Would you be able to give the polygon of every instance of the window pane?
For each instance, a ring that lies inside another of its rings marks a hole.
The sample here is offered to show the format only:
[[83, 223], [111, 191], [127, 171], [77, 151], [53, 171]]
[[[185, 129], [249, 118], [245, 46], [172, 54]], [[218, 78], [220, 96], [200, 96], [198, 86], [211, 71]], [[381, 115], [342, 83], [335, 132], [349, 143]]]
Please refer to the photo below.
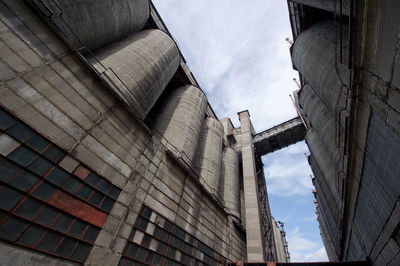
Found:
[[152, 265], [152, 263], [155, 253], [151, 251], [148, 251], [147, 254], [147, 258], [146, 256], [145, 262], [151, 265]]
[[28, 219], [32, 219], [37, 213], [41, 207], [42, 205], [41, 203], [35, 200], [28, 198], [22, 203], [15, 212], [17, 214]]
[[23, 194], [15, 190], [8, 187], [2, 187], [4, 188], [0, 190], [0, 208], [8, 211], [10, 210], [22, 199], [23, 195]]
[[35, 221], [46, 226], [51, 226], [51, 225], [56, 217], [59, 213], [54, 209], [48, 206], [45, 207], [45, 208], [41, 210], [39, 214], [35, 219]]
[[6, 183], [9, 182], [10, 179], [16, 175], [21, 168], [15, 164], [8, 161], [9, 160], [4, 159], [0, 161], [0, 181], [2, 181]]
[[144, 207], [144, 209], [142, 211], [142, 216], [148, 219], [150, 219], [151, 213], [152, 215], [152, 210], [146, 207]]
[[90, 226], [86, 232], [83, 238], [85, 240], [89, 242], [93, 243], [97, 237], [98, 233], [99, 233], [100, 229], [91, 225]]
[[69, 238], [64, 238], [62, 241], [62, 242], [58, 248], [57, 247], [56, 254], [57, 254], [64, 257], [70, 257], [71, 253], [73, 249], [77, 243], [77, 241]]
[[96, 191], [95, 191], [89, 200], [89, 202], [95, 205], [96, 206], [98, 206], [101, 202], [102, 200], [105, 196], [102, 194]]
[[41, 157], [37, 157], [28, 167], [28, 169], [40, 176], [42, 176], [48, 172], [49, 170], [53, 165], [52, 163], [51, 163], [47, 160]]
[[65, 214], [62, 214], [56, 221], [53, 227], [53, 228], [62, 232], [66, 232], [69, 227], [71, 224], [73, 220], [74, 219], [70, 216]]
[[27, 148], [23, 146], [20, 146], [20, 147], [11, 153], [8, 157], [10, 159], [20, 165], [24, 167], [26, 167], [36, 156], [36, 154], [34, 152]]
[[86, 181], [86, 182], [90, 184], [95, 187], [96, 187], [101, 178], [100, 176], [92, 172], [87, 176]]
[[45, 232], [45, 230], [44, 229], [39, 227], [39, 226], [34, 225], [30, 225], [24, 232], [20, 238], [19, 238], [18, 242], [31, 246], [34, 246], [41, 238]]
[[37, 134], [33, 136], [26, 142], [27, 147], [28, 146], [40, 154], [50, 143], [47, 139]]
[[144, 261], [146, 254], [146, 250], [142, 248], [139, 248], [138, 254], [137, 255], [137, 259], [141, 261]]
[[168, 247], [168, 251], [167, 254], [170, 258], [174, 258], [175, 253], [176, 249], [171, 247]]
[[39, 177], [27, 171], [23, 171], [16, 177], [15, 178], [10, 184], [15, 187], [20, 189], [26, 192], [31, 189], [34, 184], [39, 180]]
[[16, 120], [9, 114], [3, 110], [0, 110], [0, 129], [5, 130], [11, 126], [12, 125], [16, 123]]
[[84, 184], [79, 190], [77, 193], [77, 196], [81, 197], [82, 199], [87, 200], [91, 193], [92, 193], [93, 189], [89, 187], [90, 186]]
[[21, 123], [18, 124], [7, 131], [10, 135], [19, 140], [22, 142], [23, 142], [28, 138], [34, 134], [34, 131], [25, 125]]
[[140, 218], [137, 219], [135, 226], [136, 226], [143, 231], [145, 231], [145, 230], [147, 226], [147, 222], [148, 224], [147, 220], [144, 220], [146, 219], [140, 217]]
[[9, 217], [0, 227], [0, 236], [1, 238], [9, 240], [15, 242], [19, 235], [22, 231], [26, 225], [26, 224], [27, 223], [22, 220], [15, 217]]
[[150, 236], [146, 235], [145, 235], [142, 241], [142, 246], [147, 247], [149, 247], [150, 241], [151, 240]]
[[100, 183], [97, 188], [102, 192], [106, 194], [107, 194], [108, 191], [112, 185], [111, 183], [103, 179], [101, 179]]
[[130, 244], [129, 243], [129, 248], [128, 253], [127, 255], [132, 258], [135, 258], [137, 253], [138, 247], [136, 245]]
[[46, 150], [46, 151], [42, 153], [46, 158], [55, 163], [58, 163], [66, 154], [65, 152], [56, 146], [54, 145], [53, 145], [47, 149]]
[[117, 199], [121, 191], [121, 189], [117, 188], [119, 187], [113, 186], [109, 194], [110, 197], [115, 200]]
[[80, 238], [83, 232], [87, 225], [88, 224], [79, 220], [75, 220], [75, 221], [68, 233], [76, 237]]
[[57, 189], [56, 187], [45, 182], [42, 182], [39, 186], [32, 194], [33, 195], [43, 200], [44, 201], [48, 201]]
[[106, 197], [103, 201], [100, 207], [100, 208], [108, 213], [109, 212], [110, 212], [114, 203], [114, 200], [110, 199]]
[[78, 187], [78, 186], [82, 183], [75, 178], [74, 177], [70, 177], [62, 187], [67, 190], [71, 192], [72, 193], [74, 193]]
[[156, 254], [153, 262], [153, 265], [161, 265], [162, 257], [160, 255]]
[[69, 173], [58, 167], [57, 167], [47, 176], [47, 180], [48, 180], [54, 184], [58, 186], [61, 186], [65, 181], [69, 175]]
[[91, 246], [87, 244], [80, 242], [76, 248], [73, 253], [72, 258], [76, 259], [79, 261], [83, 262], [87, 256], [91, 248]]
[[46, 235], [41, 242], [38, 247], [40, 249], [50, 252], [54, 252], [54, 250], [56, 247], [62, 236], [61, 234], [50, 231], [48, 231]]

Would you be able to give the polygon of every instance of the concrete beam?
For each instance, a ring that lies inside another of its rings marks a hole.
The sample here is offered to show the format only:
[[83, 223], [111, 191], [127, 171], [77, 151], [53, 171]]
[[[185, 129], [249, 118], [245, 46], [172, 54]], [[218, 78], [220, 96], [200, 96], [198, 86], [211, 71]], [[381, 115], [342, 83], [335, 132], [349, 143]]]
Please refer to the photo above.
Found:
[[301, 117], [296, 117], [272, 128], [268, 129], [253, 136], [253, 141], [257, 154], [261, 156], [267, 154], [296, 143], [303, 140], [306, 132], [306, 130], [300, 118]]

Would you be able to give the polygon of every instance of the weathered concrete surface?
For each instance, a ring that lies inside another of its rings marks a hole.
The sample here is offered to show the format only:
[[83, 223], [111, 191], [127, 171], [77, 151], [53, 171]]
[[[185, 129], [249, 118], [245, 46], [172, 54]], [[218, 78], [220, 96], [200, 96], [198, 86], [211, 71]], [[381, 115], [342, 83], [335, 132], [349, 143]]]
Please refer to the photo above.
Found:
[[248, 262], [257, 262], [264, 261], [264, 250], [261, 230], [260, 211], [257, 190], [257, 177], [255, 161], [255, 157], [252, 134], [253, 130], [248, 111], [243, 111], [238, 114], [241, 125], [241, 132], [239, 141], [241, 146], [243, 171], [244, 194], [246, 229], [247, 251], [247, 256]]
[[[192, 234], [209, 247], [234, 261], [246, 260], [244, 238], [243, 232], [236, 230], [226, 213], [215, 200], [208, 195], [195, 178], [183, 170], [177, 161], [166, 154], [165, 139], [147, 129], [145, 125], [133, 118], [130, 109], [117, 98], [94, 72], [70, 50], [23, 0], [3, 1], [14, 17], [0, 17], [1, 65], [5, 70], [0, 72], [3, 83], [0, 87], [0, 105], [69, 154], [59, 165], [70, 172], [77, 166], [77, 162], [85, 165], [122, 190], [107, 219], [85, 263], [89, 265], [117, 265], [126, 244], [132, 227], [142, 206], [146, 204], [170, 221]], [[8, 252], [2, 261], [11, 264], [33, 264], [31, 257], [37, 257], [42, 264], [54, 265], [64, 263], [55, 257], [29, 251], [15, 243], [11, 245], [1, 241], [1, 250], [8, 250], [8, 246], [12, 246], [12, 252]]]
[[54, 22], [59, 28], [64, 36], [77, 48], [85, 47], [92, 51], [99, 49], [113, 42], [121, 40], [134, 33], [142, 29], [150, 16], [150, 4], [148, 0], [138, 0], [130, 1], [126, 0], [116, 1], [109, 0], [91, 1], [65, 0], [46, 0], [42, 1], [32, 1], [43, 13], [44, 16], [55, 16]]
[[189, 85], [187, 86], [181, 87], [171, 92], [169, 96], [164, 99], [163, 104], [157, 117], [154, 123], [156, 129], [175, 147], [184, 153], [190, 161], [194, 156], [201, 131], [207, 104], [207, 99], [203, 92], [199, 88]]
[[[342, 9], [342, 14], [347, 16], [349, 15], [350, 5], [349, 0], [341, 0], [343, 1], [337, 0], [338, 1], [332, 0], [290, 0], [293, 2], [304, 5], [309, 6], [316, 8], [321, 9], [332, 12], [336, 12], [336, 13], [340, 14], [340, 8]], [[340, 1], [342, 5], [342, 7], [341, 8], [340, 6]], [[335, 4], [336, 2], [336, 6], [335, 8]]]
[[336, 140], [335, 134], [336, 134], [335, 116], [330, 112], [322, 101], [321, 98], [316, 95], [313, 89], [310, 85], [307, 84], [299, 91], [298, 96], [300, 106], [306, 115], [304, 117], [307, 123], [310, 128], [314, 128], [320, 139], [322, 143], [329, 153], [334, 157], [338, 156], [339, 150]]
[[[119, 91], [115, 91], [124, 101], [124, 102], [138, 110], [144, 116], [148, 113], [178, 68], [180, 58], [178, 49], [175, 43], [171, 37], [162, 31], [153, 29], [140, 32], [131, 36], [125, 40], [111, 45], [95, 53], [96, 58], [92, 58], [91, 62], [96, 69], [101, 73], [106, 72], [118, 86]], [[108, 68], [112, 70], [109, 74]]]
[[233, 215], [240, 219], [240, 187], [239, 166], [238, 153], [234, 150], [228, 147], [224, 149], [222, 156], [222, 172], [220, 190], [227, 207], [231, 211]]
[[[316, 94], [320, 96], [322, 100], [330, 112], [334, 114], [338, 110], [344, 108], [346, 102], [345, 93], [345, 87], [349, 87], [349, 73], [348, 68], [344, 65], [339, 63], [335, 65], [335, 37], [336, 39], [334, 24], [328, 20], [314, 24], [302, 32], [298, 37], [292, 47], [292, 62], [310, 85], [315, 89]], [[347, 43], [344, 35], [343, 46]], [[343, 49], [346, 51], [347, 47]]]
[[256, 134], [253, 138], [254, 145], [256, 149], [257, 154], [264, 155], [270, 153], [298, 142], [304, 140], [305, 132], [305, 128], [299, 116], [279, 125]]
[[208, 117], [204, 121], [202, 130], [198, 144], [196, 154], [194, 160], [194, 166], [198, 169], [201, 176], [206, 183], [205, 185], [210, 191], [216, 195], [218, 195], [219, 190], [221, 167], [222, 150], [223, 140], [223, 128], [220, 122], [216, 119]]
[[285, 250], [284, 245], [284, 240], [279, 227], [276, 221], [272, 218], [273, 231], [275, 244], [277, 256], [277, 261], [275, 262], [287, 262]]

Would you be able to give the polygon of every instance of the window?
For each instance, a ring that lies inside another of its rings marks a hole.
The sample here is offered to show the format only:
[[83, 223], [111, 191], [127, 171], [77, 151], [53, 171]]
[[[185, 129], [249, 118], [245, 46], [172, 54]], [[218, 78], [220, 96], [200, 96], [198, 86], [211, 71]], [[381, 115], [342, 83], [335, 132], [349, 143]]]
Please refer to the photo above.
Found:
[[139, 265], [143, 264], [148, 265], [221, 265], [221, 259], [226, 260], [223, 256], [218, 253], [190, 235], [180, 228], [144, 205], [136, 221], [122, 255], [119, 265]]
[[52, 255], [78, 262], [84, 262], [90, 251], [100, 231], [102, 226], [121, 190], [83, 165], [79, 165], [75, 171], [71, 173], [65, 170], [58, 165], [68, 154], [0, 107], [0, 137], [11, 139], [14, 144], [7, 150], [3, 148], [0, 159], [0, 239]]

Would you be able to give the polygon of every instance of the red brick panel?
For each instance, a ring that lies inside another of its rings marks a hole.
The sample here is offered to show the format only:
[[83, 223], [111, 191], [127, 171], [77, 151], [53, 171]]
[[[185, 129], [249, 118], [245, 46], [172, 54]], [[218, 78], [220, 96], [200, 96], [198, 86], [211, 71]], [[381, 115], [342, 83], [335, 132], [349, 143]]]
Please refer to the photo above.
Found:
[[60, 209], [87, 222], [92, 224], [101, 228], [103, 225], [108, 215], [105, 213], [91, 206], [83, 201], [72, 196], [60, 190], [57, 190], [48, 202], [48, 204]]

